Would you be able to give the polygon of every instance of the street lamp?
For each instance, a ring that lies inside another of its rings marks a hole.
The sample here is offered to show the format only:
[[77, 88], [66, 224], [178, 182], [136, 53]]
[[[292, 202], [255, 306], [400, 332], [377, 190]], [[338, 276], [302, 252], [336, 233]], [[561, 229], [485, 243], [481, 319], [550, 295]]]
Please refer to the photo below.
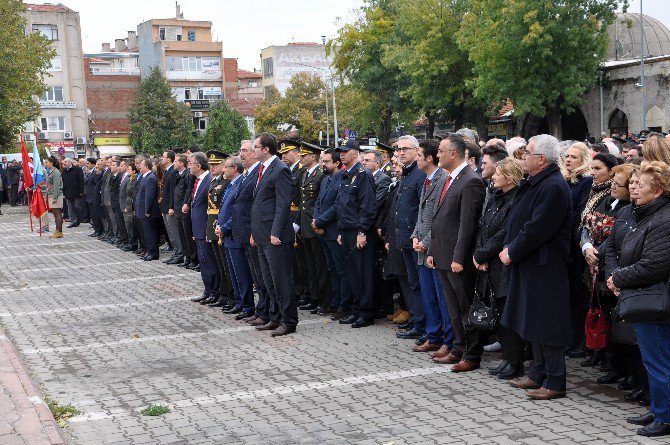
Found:
[[[333, 76], [331, 71], [326, 69], [296, 62], [297, 65], [299, 65], [323, 71], [325, 71], [327, 76], [326, 87], [326, 93], [328, 88], [328, 82], [330, 83], [332, 92], [333, 111], [334, 127], [334, 140], [335, 146], [337, 146], [338, 140], [338, 131], [337, 114], [335, 93], [334, 86]], [[327, 129], [329, 128], [327, 118]], [[326, 102], [327, 100], [327, 93], [326, 95]]]
[[[330, 134], [329, 113], [328, 90], [328, 86], [326, 82], [325, 89], [325, 93], [326, 115], [326, 137], [327, 141], [326, 145], [330, 148]], [[324, 34], [323, 36], [321, 36], [324, 47], [324, 52], [325, 54], [326, 37]]]

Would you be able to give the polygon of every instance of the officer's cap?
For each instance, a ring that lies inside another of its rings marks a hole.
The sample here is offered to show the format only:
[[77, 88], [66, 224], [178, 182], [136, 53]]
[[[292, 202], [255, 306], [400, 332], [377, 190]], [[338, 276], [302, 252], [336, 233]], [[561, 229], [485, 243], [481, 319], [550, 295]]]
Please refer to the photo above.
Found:
[[279, 141], [278, 140], [279, 146], [278, 152], [280, 155], [286, 153], [292, 150], [296, 150], [300, 149], [301, 145], [300, 141], [295, 140], [291, 139], [284, 139]]
[[229, 157], [229, 155], [228, 154], [218, 150], [210, 150], [206, 152], [207, 157], [209, 165], [217, 165], [223, 162], [224, 162], [225, 159]]
[[390, 156], [392, 156], [394, 152], [394, 148], [386, 144], [380, 142], [376, 142], [376, 150], [383, 153], [387, 153]]
[[300, 156], [304, 156], [306, 155], [313, 154], [320, 155], [320, 154], [323, 150], [324, 149], [315, 144], [310, 143], [303, 141], [301, 141], [301, 145]]
[[344, 151], [355, 150], [360, 151], [360, 146], [357, 140], [349, 139], [344, 141], [344, 142], [341, 146], [337, 148], [337, 151], [343, 152]]

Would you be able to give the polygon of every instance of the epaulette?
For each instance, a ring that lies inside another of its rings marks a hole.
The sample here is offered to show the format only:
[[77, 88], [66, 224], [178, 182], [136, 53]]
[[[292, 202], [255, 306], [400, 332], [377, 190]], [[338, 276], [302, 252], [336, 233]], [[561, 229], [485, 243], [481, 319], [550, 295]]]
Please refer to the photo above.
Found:
[[366, 171], [363, 167], [359, 167], [358, 172], [359, 173], [364, 173]]

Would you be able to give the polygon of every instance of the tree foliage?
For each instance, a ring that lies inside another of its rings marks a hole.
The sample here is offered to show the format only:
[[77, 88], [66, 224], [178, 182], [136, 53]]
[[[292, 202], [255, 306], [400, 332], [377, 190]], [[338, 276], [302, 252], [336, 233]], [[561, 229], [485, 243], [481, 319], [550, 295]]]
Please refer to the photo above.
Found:
[[0, 38], [2, 42], [0, 46], [0, 147], [6, 148], [13, 146], [18, 134], [26, 122], [32, 121], [38, 117], [40, 112], [40, 105], [34, 100], [33, 96], [42, 96], [45, 90], [45, 85], [43, 80], [52, 59], [56, 54], [47, 38], [37, 33], [26, 32], [26, 21], [22, 13], [26, 10], [22, 0], [0, 0]]
[[204, 146], [208, 149], [221, 149], [225, 152], [230, 153], [237, 152], [240, 146], [240, 141], [251, 138], [245, 119], [240, 112], [232, 108], [224, 101], [219, 101], [210, 107], [208, 124], [204, 136]]
[[583, 95], [596, 83], [598, 66], [605, 59], [608, 40], [606, 29], [615, 19], [615, 12], [620, 2], [616, 0], [565, 0], [558, 2], [551, 0], [523, 1], [499, 0], [469, 0], [469, 11], [464, 15], [459, 35], [459, 43], [469, 54], [470, 59], [474, 64], [474, 77], [469, 82], [476, 96], [490, 102], [503, 102], [508, 98], [514, 103], [516, 115], [522, 115], [528, 113], [539, 117], [548, 116], [552, 133], [560, 137], [560, 109], [571, 111], [581, 103]]
[[136, 93], [130, 113], [131, 144], [137, 152], [152, 154], [158, 154], [169, 148], [189, 145], [193, 139], [194, 127], [189, 108], [175, 99], [167, 82], [158, 67], [153, 67], [148, 76], [141, 81]]

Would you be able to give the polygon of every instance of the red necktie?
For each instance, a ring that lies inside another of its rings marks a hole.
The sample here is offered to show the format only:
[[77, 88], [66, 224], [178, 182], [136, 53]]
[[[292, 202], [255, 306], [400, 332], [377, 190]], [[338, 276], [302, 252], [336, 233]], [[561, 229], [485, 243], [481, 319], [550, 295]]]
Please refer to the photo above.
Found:
[[430, 179], [426, 179], [425, 182], [425, 188], [428, 189], [431, 183], [431, 180]]
[[258, 175], [256, 187], [258, 187], [259, 184], [261, 180], [264, 169], [264, 164], [261, 164], [260, 167]]
[[452, 180], [452, 178], [449, 174], [446, 181], [440, 196], [439, 203], [440, 204], [441, 204], [444, 198]]
[[196, 177], [194, 184], [192, 196], [192, 201], [194, 201], [196, 192], [200, 179], [199, 177]]

